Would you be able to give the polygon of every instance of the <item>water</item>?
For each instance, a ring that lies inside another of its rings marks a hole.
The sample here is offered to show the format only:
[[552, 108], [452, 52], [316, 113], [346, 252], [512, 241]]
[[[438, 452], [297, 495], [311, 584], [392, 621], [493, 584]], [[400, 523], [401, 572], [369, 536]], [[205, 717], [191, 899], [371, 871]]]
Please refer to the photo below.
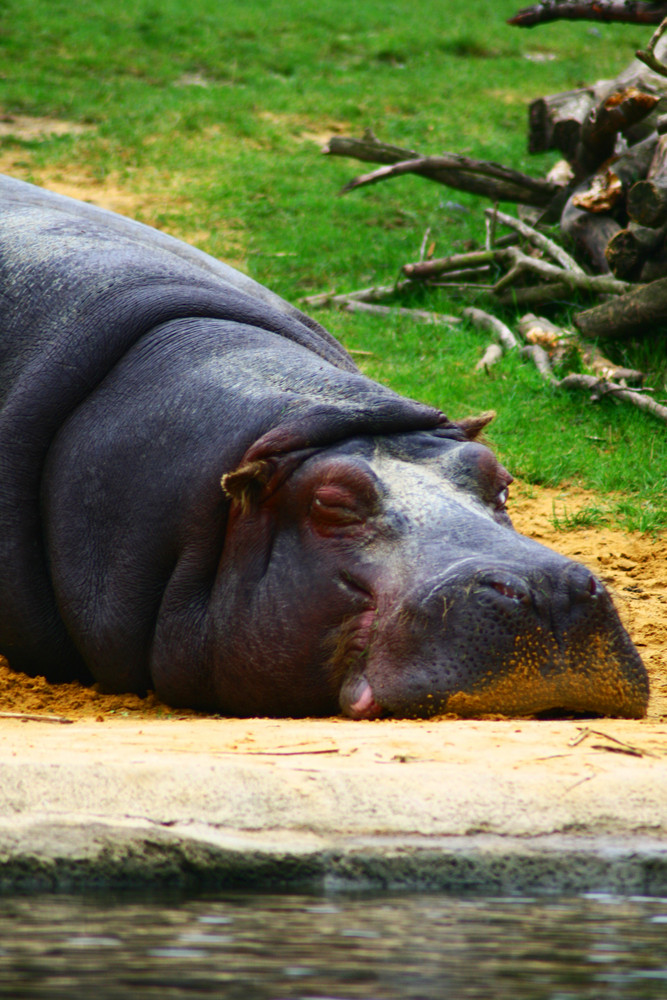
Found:
[[15, 998], [66, 998], [76, 1000], [212, 997], [252, 1000], [408, 1000], [491, 998], [495, 1000], [607, 1000], [663, 1000], [667, 995], [667, 899], [594, 895], [562, 899], [498, 898], [416, 894], [360, 896], [270, 895], [228, 893], [213, 897], [144, 899], [47, 896], [0, 899], [0, 996]]

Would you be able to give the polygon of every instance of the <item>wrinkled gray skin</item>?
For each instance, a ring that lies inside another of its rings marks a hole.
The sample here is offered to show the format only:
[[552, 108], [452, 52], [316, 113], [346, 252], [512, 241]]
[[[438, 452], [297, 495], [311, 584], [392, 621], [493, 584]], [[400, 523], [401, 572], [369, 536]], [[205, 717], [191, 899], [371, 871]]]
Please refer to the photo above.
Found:
[[647, 708], [647, 675], [601, 583], [582, 567], [513, 532], [504, 508], [510, 476], [474, 437], [480, 425], [452, 423], [438, 411], [398, 396], [361, 375], [339, 344], [318, 325], [251, 280], [190, 247], [135, 222], [3, 177], [0, 246], [0, 648], [13, 666], [57, 680], [94, 677], [108, 690], [141, 692], [152, 686], [165, 702], [229, 714], [312, 715], [341, 711], [352, 717], [427, 716], [440, 712], [521, 714], [557, 710], [638, 716]]

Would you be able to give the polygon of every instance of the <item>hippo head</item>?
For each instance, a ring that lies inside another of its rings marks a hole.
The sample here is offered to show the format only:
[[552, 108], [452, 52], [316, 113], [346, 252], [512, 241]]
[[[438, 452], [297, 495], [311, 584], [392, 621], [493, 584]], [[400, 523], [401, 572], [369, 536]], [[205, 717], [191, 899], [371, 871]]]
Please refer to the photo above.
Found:
[[511, 477], [489, 449], [473, 440], [457, 440], [436, 431], [354, 438], [332, 446], [243, 465], [223, 480], [223, 487], [233, 499], [214, 612], [218, 616], [216, 645], [226, 651], [218, 698], [238, 714], [320, 714], [340, 710], [351, 718], [424, 717], [446, 712], [472, 717], [490, 713], [522, 715], [553, 711], [633, 717], [644, 716], [648, 697], [647, 674], [601, 582], [588, 569], [514, 532], [505, 508]]

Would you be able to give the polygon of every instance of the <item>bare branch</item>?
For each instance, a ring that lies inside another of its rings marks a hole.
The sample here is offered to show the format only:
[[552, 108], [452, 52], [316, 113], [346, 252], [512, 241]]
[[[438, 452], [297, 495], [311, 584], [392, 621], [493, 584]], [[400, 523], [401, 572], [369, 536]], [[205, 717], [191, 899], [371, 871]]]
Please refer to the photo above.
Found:
[[559, 381], [555, 379], [549, 357], [544, 348], [537, 344], [530, 344], [521, 348], [520, 352], [522, 356], [529, 357], [534, 363], [538, 371], [546, 381], [557, 386]]
[[415, 287], [415, 283], [410, 281], [400, 281], [395, 284], [374, 286], [347, 293], [338, 294], [330, 293], [322, 293], [302, 298], [299, 302], [306, 308], [319, 308], [353, 300], [370, 302], [381, 301], [407, 289]]
[[583, 388], [596, 391], [598, 396], [610, 394], [616, 398], [626, 401], [650, 414], [663, 422], [667, 423], [667, 407], [656, 402], [646, 395], [618, 384], [601, 379], [595, 376], [583, 374], [570, 374], [557, 383], [559, 388]]
[[644, 0], [596, 0], [595, 4], [587, 0], [542, 0], [537, 4], [520, 10], [506, 22], [515, 26], [527, 28], [559, 19], [575, 20], [610, 21], [644, 24], [657, 24], [667, 12], [667, 5], [663, 3], [655, 3]]
[[479, 161], [452, 153], [439, 156], [426, 156], [384, 166], [352, 180], [341, 189], [341, 194], [408, 173], [414, 173], [447, 186], [489, 197], [495, 200], [512, 201], [545, 207], [560, 189], [557, 184], [521, 173], [491, 162]]
[[439, 325], [445, 325], [460, 324], [461, 318], [432, 311], [379, 305], [353, 299], [345, 301], [343, 297], [339, 296], [335, 303], [342, 311], [353, 313], [364, 313], [387, 317], [398, 316], [418, 322]]
[[493, 343], [488, 345], [484, 354], [478, 361], [475, 366], [475, 371], [487, 370], [499, 361], [503, 355], [503, 351], [499, 344]]
[[566, 270], [583, 275], [586, 274], [576, 261], [559, 245], [521, 220], [494, 209], [485, 209], [485, 215], [515, 230], [531, 242], [536, 247], [543, 250], [562, 267]]
[[505, 351], [514, 349], [518, 346], [518, 342], [512, 331], [500, 320], [494, 316], [480, 309], [473, 307], [469, 307], [463, 310], [463, 316], [478, 328], [490, 331], [494, 334], [500, 344]]
[[[627, 282], [617, 279], [610, 275], [596, 275], [590, 276], [583, 273], [565, 270], [538, 258], [529, 257], [516, 248], [510, 247], [502, 252], [513, 266], [511, 273], [514, 278], [524, 272], [533, 272], [545, 278], [560, 281], [572, 288], [597, 294], [605, 294], [620, 295], [629, 290], [632, 286]], [[508, 283], [505, 276], [495, 286], [497, 291], [504, 289]]]
[[662, 76], [667, 76], [667, 66], [656, 58], [655, 51], [658, 42], [667, 29], [667, 17], [663, 16], [666, 12], [662, 11], [663, 19], [652, 36], [645, 50], [640, 50], [636, 52], [636, 57], [653, 71]]

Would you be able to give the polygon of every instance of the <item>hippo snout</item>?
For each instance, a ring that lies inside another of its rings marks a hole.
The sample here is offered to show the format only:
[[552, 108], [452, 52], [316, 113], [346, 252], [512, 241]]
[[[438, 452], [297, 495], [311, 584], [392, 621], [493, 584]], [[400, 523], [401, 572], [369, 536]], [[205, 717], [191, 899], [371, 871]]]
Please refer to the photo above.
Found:
[[599, 599], [606, 595], [602, 584], [582, 565], [571, 563], [558, 571], [549, 573], [537, 573], [527, 579], [516, 573], [497, 571], [490, 571], [479, 575], [479, 588], [488, 588], [490, 592], [487, 596], [491, 603], [496, 601], [499, 609], [515, 609], [521, 613], [532, 614], [550, 624], [559, 623], [563, 625], [568, 618], [580, 613], [581, 608], [589, 608]]
[[449, 711], [469, 718], [487, 714], [525, 715], [551, 711], [639, 718], [645, 714], [648, 698], [648, 675], [602, 583], [585, 567], [555, 555], [545, 565], [527, 570], [520, 565], [486, 565], [465, 573], [460, 565], [437, 580], [421, 584], [403, 601], [378, 614], [376, 633], [363, 670], [353, 671], [341, 691], [342, 710], [353, 717], [376, 717], [382, 714], [426, 716]]

